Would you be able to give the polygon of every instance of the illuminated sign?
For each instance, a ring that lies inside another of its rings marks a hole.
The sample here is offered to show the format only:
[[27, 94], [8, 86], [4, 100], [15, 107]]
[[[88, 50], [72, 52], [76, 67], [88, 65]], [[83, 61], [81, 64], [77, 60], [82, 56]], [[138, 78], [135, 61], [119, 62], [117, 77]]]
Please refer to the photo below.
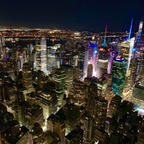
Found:
[[100, 52], [104, 51], [104, 48], [99, 48], [99, 51], [102, 51]]
[[102, 52], [107, 52], [105, 51], [110, 52], [111, 49], [109, 47], [106, 51], [105, 48], [101, 47], [100, 49], [99, 47], [99, 51]]
[[115, 59], [115, 61], [122, 62], [126, 61], [125, 60], [123, 57], [119, 56], [118, 55]]
[[88, 44], [88, 47], [97, 47], [97, 44]]
[[120, 56], [115, 57], [118, 59], [119, 59], [122, 57]]

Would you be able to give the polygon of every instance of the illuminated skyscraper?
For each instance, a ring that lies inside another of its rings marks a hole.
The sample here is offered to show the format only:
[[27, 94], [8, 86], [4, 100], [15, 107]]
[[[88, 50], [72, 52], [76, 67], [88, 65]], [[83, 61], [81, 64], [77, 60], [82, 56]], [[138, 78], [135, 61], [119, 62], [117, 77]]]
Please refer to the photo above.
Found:
[[143, 27], [143, 21], [141, 21], [139, 25], [139, 28], [136, 38], [135, 46], [133, 50], [134, 52], [134, 58], [138, 59], [137, 60], [137, 65], [135, 77], [135, 82], [139, 81], [138, 80], [139, 74], [141, 67], [141, 66], [143, 62], [142, 62], [144, 58], [144, 41], [141, 40], [141, 35]]
[[98, 78], [102, 77], [102, 75], [108, 72], [110, 73], [110, 68], [111, 70], [110, 66], [111, 66], [110, 64], [108, 68], [108, 66], [109, 60], [111, 61], [113, 60], [110, 59], [109, 58], [110, 54], [110, 48], [106, 47], [100, 47], [99, 50], [98, 58], [97, 69], [97, 76]]
[[33, 65], [34, 69], [35, 70], [37, 66], [36, 57], [36, 51], [34, 54], [34, 61]]
[[97, 70], [99, 71], [98, 78], [102, 77], [102, 75], [108, 72], [108, 66], [109, 60], [112, 61], [109, 59], [110, 55], [110, 48], [106, 47], [100, 47], [99, 50], [98, 59]]
[[111, 74], [112, 72], [112, 68], [113, 60], [116, 55], [116, 52], [115, 51], [111, 51], [109, 56], [107, 70], [107, 74]]
[[78, 65], [78, 55], [75, 55], [73, 58], [74, 61], [73, 66], [77, 67]]
[[19, 59], [20, 65], [20, 69], [18, 70], [22, 70], [23, 66], [23, 56], [19, 56], [20, 61]]
[[[129, 67], [130, 69], [131, 60], [133, 56], [133, 51], [135, 39], [134, 37], [132, 38], [131, 39], [131, 35], [133, 24], [133, 20], [132, 18], [129, 32], [128, 40], [127, 38], [128, 42], [127, 40], [126, 43], [129, 49], [129, 53], [127, 50], [128, 53], [127, 59], [126, 56], [124, 56], [127, 60], [128, 62], [127, 68], [127, 72], [126, 73], [128, 77], [130, 74]], [[123, 55], [127, 54], [126, 52], [122, 52], [122, 54], [125, 54]], [[125, 47], [125, 49], [126, 49], [126, 48]]]
[[96, 70], [97, 76], [97, 78], [101, 78], [103, 74], [107, 74], [105, 73], [111, 74], [111, 69], [113, 58], [113, 54], [115, 53], [111, 53], [111, 56], [110, 53], [111, 49], [109, 48], [106, 42], [107, 24], [106, 26], [105, 30], [105, 34], [104, 41], [102, 45], [102, 46], [99, 47], [98, 52], [98, 58]]
[[58, 48], [60, 48], [61, 45], [59, 44], [55, 44], [53, 45], [48, 45], [48, 51], [47, 56], [48, 54], [47, 63], [47, 67], [48, 73], [52, 73], [51, 72], [54, 67], [60, 68], [61, 63], [60, 65], [60, 59], [59, 52], [57, 52]]
[[88, 78], [91, 78], [93, 74], [93, 65], [92, 64], [88, 64], [87, 75]]
[[25, 63], [23, 66], [22, 72], [22, 76], [23, 78], [22, 79], [24, 87], [28, 90], [33, 88], [32, 83], [32, 73], [28, 64], [29, 63]]
[[85, 52], [84, 67], [83, 74], [83, 80], [86, 76], [87, 78], [87, 73], [88, 61], [89, 51], [87, 49]]
[[97, 59], [98, 54], [96, 53], [98, 53], [97, 49], [97, 45], [93, 43], [89, 43], [91, 44], [88, 44], [88, 47], [85, 52], [84, 68], [83, 74], [83, 78], [86, 78], [87, 76], [88, 69], [88, 65], [91, 64], [92, 66], [92, 76], [96, 76], [96, 72], [94, 71], [96, 71]]
[[32, 44], [29, 45], [30, 50], [30, 54], [32, 54], [33, 50], [34, 49]]
[[[85, 78], [87, 74], [87, 70], [86, 72], [88, 65], [88, 64], [92, 64], [93, 66], [93, 72], [92, 76], [94, 76], [98, 78], [102, 77], [103, 72], [104, 73], [108, 73], [109, 74], [111, 73], [111, 69], [112, 63], [114, 57], [114, 53], [112, 51], [110, 56], [110, 51], [111, 49], [107, 46], [106, 41], [106, 31], [105, 33], [104, 42], [101, 47], [97, 48], [97, 45], [93, 44], [91, 44], [87, 45], [91, 48], [87, 49], [86, 50], [85, 54], [84, 69], [84, 76]], [[107, 31], [107, 27], [106, 25], [106, 29]]]
[[114, 59], [112, 69], [112, 87], [115, 95], [116, 94], [121, 95], [123, 91], [124, 85], [125, 85], [126, 75], [127, 63], [125, 59], [119, 56], [118, 56]]
[[143, 27], [143, 21], [140, 21], [138, 33], [137, 33], [135, 42], [135, 46], [133, 50], [134, 56], [135, 58], [139, 58], [141, 53], [140, 47], [138, 46], [141, 38], [141, 35]]
[[129, 48], [129, 52], [128, 61], [127, 72], [127, 76], [129, 74], [129, 70], [131, 62], [132, 56], [134, 45], [135, 38], [133, 38], [129, 40], [130, 43]]
[[130, 27], [129, 36], [128, 34], [128, 38], [125, 42], [124, 40], [123, 42], [118, 44], [119, 48], [120, 48], [119, 55], [120, 55], [125, 58], [125, 59], [127, 62], [127, 66], [126, 75], [127, 79], [126, 81], [125, 88], [123, 90], [123, 98], [130, 97], [132, 96], [132, 91], [134, 79], [134, 74], [136, 70], [134, 69], [136, 69], [135, 66], [135, 60], [133, 59], [133, 55], [135, 50], [134, 47], [135, 41], [135, 37], [131, 38], [131, 35], [133, 23], [133, 19], [132, 19]]
[[133, 55], [133, 51], [135, 39], [134, 37], [132, 38], [131, 39], [131, 35], [133, 24], [133, 20], [132, 18], [131, 23], [129, 33], [127, 40], [122, 42], [123, 43], [119, 43], [118, 46], [120, 48], [119, 55], [120, 55], [126, 59], [128, 61], [127, 72], [127, 74], [130, 66], [131, 59]]
[[136, 39], [139, 40], [141, 39], [141, 35], [143, 28], [143, 21], [140, 21], [138, 33]]
[[47, 39], [43, 38], [41, 40], [41, 57], [40, 55], [41, 59], [41, 71], [43, 71], [46, 76], [47, 74], [47, 51], [46, 40]]

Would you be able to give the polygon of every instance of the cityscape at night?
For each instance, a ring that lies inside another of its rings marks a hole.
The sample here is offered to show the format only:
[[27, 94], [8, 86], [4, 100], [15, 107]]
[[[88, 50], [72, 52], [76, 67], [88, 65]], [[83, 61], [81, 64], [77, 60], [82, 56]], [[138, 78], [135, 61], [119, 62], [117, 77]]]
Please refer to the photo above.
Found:
[[102, 0], [98, 2], [95, 0], [76, 0], [70, 1], [62, 0], [61, 2], [56, 0], [44, 2], [43, 0], [38, 3], [35, 1], [16, 1], [10, 3], [2, 2], [0, 8], [0, 103], [0, 144], [144, 144], [144, 18], [142, 14], [144, 13], [144, 3], [139, 0], [133, 2], [129, 0], [126, 1], [116, 2]]

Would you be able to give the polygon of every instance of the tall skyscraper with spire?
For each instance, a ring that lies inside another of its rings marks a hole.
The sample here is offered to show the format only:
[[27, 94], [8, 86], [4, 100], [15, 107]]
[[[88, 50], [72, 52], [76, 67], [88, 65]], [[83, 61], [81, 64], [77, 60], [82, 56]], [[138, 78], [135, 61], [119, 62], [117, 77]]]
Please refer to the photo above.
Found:
[[106, 36], [107, 30], [107, 26], [106, 24], [105, 30], [104, 43], [103, 41], [102, 46], [99, 47], [98, 52], [98, 59], [96, 71], [97, 75], [97, 79], [98, 78], [102, 77], [102, 75], [108, 72], [110, 72], [111, 67], [109, 66], [111, 66], [110, 63], [108, 67], [108, 63], [111, 62], [111, 59], [109, 62], [110, 52], [111, 50], [108, 46], [106, 42]]
[[91, 65], [93, 66], [89, 66], [94, 70], [91, 70], [91, 75], [98, 78], [102, 77], [103, 73], [107, 73], [110, 74], [111, 72], [111, 66], [113, 65], [108, 63], [112, 63], [112, 59], [109, 59], [110, 55], [110, 52], [111, 50], [108, 46], [106, 42], [107, 25], [106, 24], [105, 31], [104, 42], [103, 42], [101, 47], [98, 48], [96, 44], [95, 44], [92, 40], [90, 44], [88, 44], [88, 47], [85, 52], [84, 69], [83, 74], [83, 78], [87, 77], [88, 71], [90, 72], [90, 70], [88, 70], [88, 66]]

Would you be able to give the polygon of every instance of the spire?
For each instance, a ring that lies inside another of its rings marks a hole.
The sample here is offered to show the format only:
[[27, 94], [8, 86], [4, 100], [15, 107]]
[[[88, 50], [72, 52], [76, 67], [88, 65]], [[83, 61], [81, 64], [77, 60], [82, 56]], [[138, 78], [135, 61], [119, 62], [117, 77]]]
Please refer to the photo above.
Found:
[[128, 40], [130, 40], [131, 36], [131, 33], [133, 25], [133, 18], [131, 21], [130, 31], [129, 32]]
[[107, 23], [105, 29], [105, 34], [104, 41], [102, 45], [102, 46], [106, 47], [107, 46], [106, 39], [107, 27]]

